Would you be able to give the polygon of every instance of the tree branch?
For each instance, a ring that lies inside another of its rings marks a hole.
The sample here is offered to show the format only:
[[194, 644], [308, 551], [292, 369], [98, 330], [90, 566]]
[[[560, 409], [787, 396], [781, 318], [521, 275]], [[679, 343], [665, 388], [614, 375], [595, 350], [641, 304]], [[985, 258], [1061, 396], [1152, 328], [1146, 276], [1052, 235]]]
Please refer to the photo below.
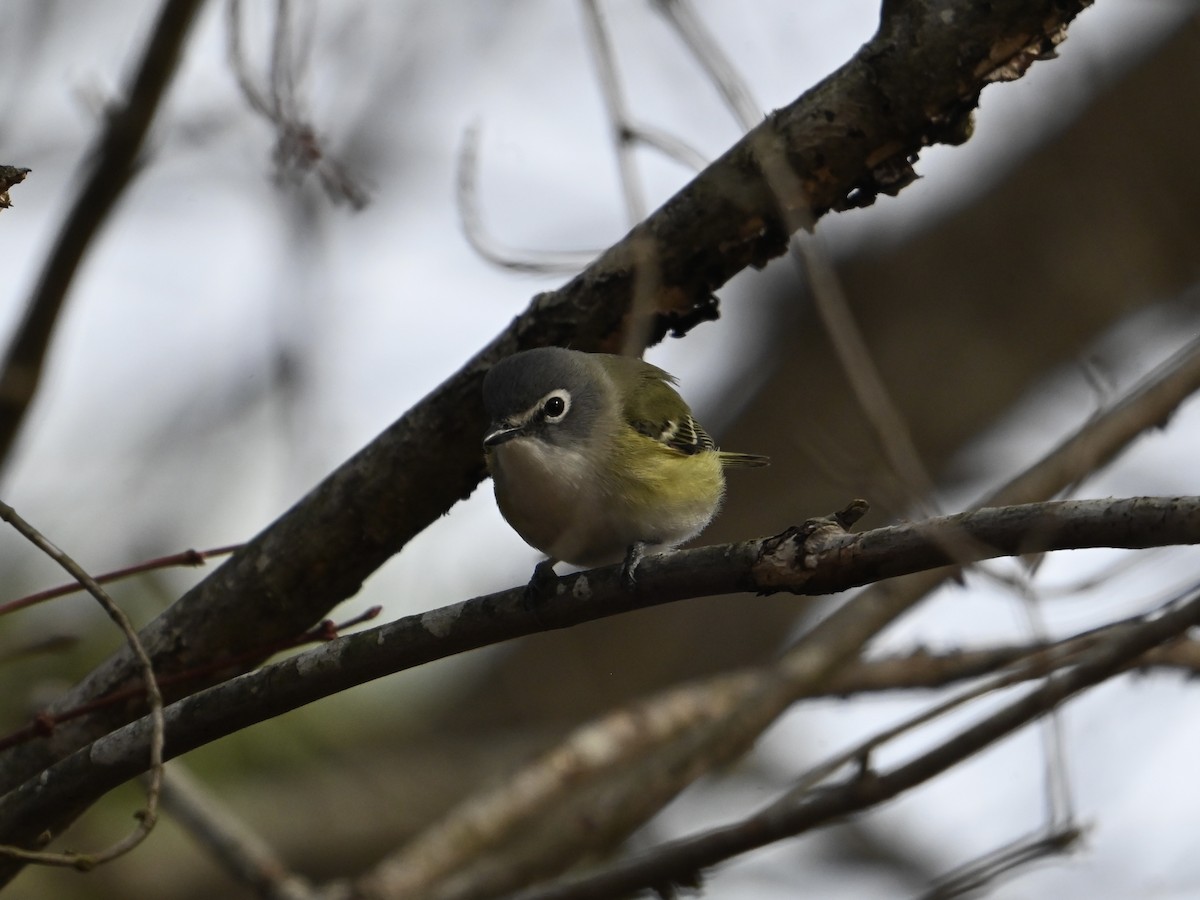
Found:
[[106, 127], [89, 154], [84, 181], [42, 270], [0, 370], [0, 463], [7, 459], [27, 411], [36, 394], [52, 335], [74, 275], [92, 242], [136, 172], [138, 159], [147, 133], [176, 68], [187, 35], [203, 0], [165, 0], [124, 103], [108, 110]]
[[[852, 535], [822, 519], [772, 538], [647, 557], [640, 566], [637, 591], [623, 589], [618, 565], [562, 577], [554, 599], [532, 608], [522, 587], [470, 600], [330, 641], [317, 649], [282, 660], [179, 701], [166, 709], [167, 759], [235, 731], [361, 683], [437, 659], [542, 630], [564, 627], [685, 598], [737, 592], [823, 594], [906, 573], [1008, 554], [1100, 546], [1134, 547], [1200, 542], [1200, 497], [1052, 502], [1005, 509], [989, 509]], [[144, 717], [92, 743], [0, 799], [0, 839], [19, 845], [56, 830], [99, 796], [145, 770], [150, 726]], [[947, 549], [973, 548], [976, 555], [967, 560], [950, 554]], [[11, 877], [12, 871], [0, 865], [0, 877]]]
[[603, 872], [580, 876], [543, 889], [520, 893], [521, 900], [588, 900], [622, 896], [639, 889], [672, 885], [696, 885], [702, 870], [735, 855], [801, 833], [879, 804], [935, 777], [1009, 733], [1042, 716], [1066, 700], [1122, 670], [1142, 654], [1169, 641], [1200, 622], [1200, 597], [1194, 597], [1172, 610], [1144, 622], [1094, 651], [1075, 668], [1059, 673], [994, 714], [960, 732], [910, 762], [882, 774], [865, 769], [841, 784], [784, 798], [740, 822], [657, 847], [637, 857], [615, 864]]

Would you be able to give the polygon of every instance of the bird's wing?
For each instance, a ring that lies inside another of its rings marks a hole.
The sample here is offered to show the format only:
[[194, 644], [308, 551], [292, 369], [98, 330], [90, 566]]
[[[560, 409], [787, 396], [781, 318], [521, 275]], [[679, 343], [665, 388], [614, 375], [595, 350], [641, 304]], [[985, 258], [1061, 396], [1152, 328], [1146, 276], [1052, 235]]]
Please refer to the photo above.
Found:
[[670, 384], [671, 376], [657, 368], [647, 365], [641, 376], [644, 380], [640, 390], [630, 392], [624, 411], [628, 424], [638, 432], [685, 456], [716, 449], [714, 441], [692, 415], [687, 405]]

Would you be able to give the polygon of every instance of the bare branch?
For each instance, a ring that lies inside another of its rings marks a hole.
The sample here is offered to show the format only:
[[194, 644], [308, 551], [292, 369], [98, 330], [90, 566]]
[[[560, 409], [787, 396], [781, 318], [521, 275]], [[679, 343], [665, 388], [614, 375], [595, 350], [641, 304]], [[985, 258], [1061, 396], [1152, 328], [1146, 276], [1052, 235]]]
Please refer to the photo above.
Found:
[[[849, 534], [822, 520], [773, 538], [647, 557], [639, 568], [638, 591], [623, 588], [618, 565], [562, 577], [555, 598], [533, 608], [523, 588], [485, 596], [332, 640], [314, 650], [285, 659], [171, 704], [166, 713], [169, 757], [235, 731], [366, 681], [444, 657], [538, 631], [562, 627], [685, 598], [739, 592], [829, 593], [869, 581], [960, 562], [946, 553], [942, 532], [957, 531], [971, 535], [970, 545], [994, 555], [1091, 546], [1140, 546], [1200, 542], [1200, 497], [1190, 498], [1141, 498], [1113, 501], [1067, 501], [979, 511], [922, 523]], [[75, 811], [144, 769], [150, 726], [144, 718], [101, 738], [0, 799], [0, 835], [17, 844], [56, 828]], [[765, 685], [780, 708], [815, 688], [794, 672], [794, 660], [784, 657]], [[744, 730], [732, 729], [733, 738], [722, 743], [724, 756], [743, 745]], [[688, 748], [703, 740], [703, 731], [688, 731]], [[744, 697], [736, 712], [761, 713]]]
[[187, 35], [203, 0], [165, 0], [123, 104], [110, 107], [104, 129], [83, 163], [83, 182], [42, 269], [0, 369], [0, 463], [7, 459], [25, 416], [36, 395], [50, 342], [74, 275], [93, 240], [135, 174], [144, 140], [175, 70]]
[[829, 338], [858, 405], [897, 483], [903, 487], [902, 503], [893, 504], [899, 507], [915, 505], [925, 515], [933, 511], [933, 481], [922, 462], [910, 429], [892, 398], [855, 320], [834, 269], [823, 250], [794, 234], [790, 242], [790, 252], [800, 278], [807, 285], [822, 325]]
[[937, 879], [930, 890], [922, 895], [922, 900], [949, 900], [954, 897], [975, 896], [979, 890], [1018, 868], [1047, 857], [1066, 853], [1075, 848], [1083, 836], [1083, 831], [1077, 827], [1071, 826], [1042, 830], [1029, 837], [1016, 840], [981, 857]]
[[719, 92], [742, 129], [747, 132], [763, 118], [763, 110], [754, 98], [752, 92], [733, 64], [725, 55], [720, 45], [711, 35], [688, 0], [653, 0], [653, 4], [673, 27]]
[[97, 853], [50, 853], [17, 846], [0, 844], [0, 855], [22, 861], [48, 865], [66, 866], [86, 870], [128, 853], [145, 839], [156, 823], [162, 778], [164, 743], [163, 699], [155, 676], [153, 665], [130, 620], [101, 587], [78, 563], [51, 542], [7, 504], [0, 502], [0, 517], [59, 565], [91, 594], [122, 631], [139, 664], [149, 708], [148, 720], [150, 725], [148, 748], [143, 749], [143, 762], [149, 764], [150, 776], [145, 807], [137, 813], [138, 825], [127, 837]]
[[619, 82], [614, 54], [599, 6], [599, 0], [582, 0], [582, 4], [589, 42], [610, 126], [610, 133], [618, 163], [620, 182], [625, 199], [627, 215], [631, 225], [643, 219], [647, 212], [645, 199], [636, 170], [633, 142], [630, 136], [632, 131], [631, 120]]
[[465, 130], [457, 161], [456, 202], [465, 237], [477, 254], [495, 265], [515, 271], [543, 274], [576, 273], [597, 256], [600, 251], [585, 251], [581, 252], [561, 251], [540, 252], [525, 250], [519, 251], [504, 247], [484, 227], [478, 200], [478, 164], [480, 137], [480, 126], [475, 124]]
[[308, 883], [290, 870], [272, 849], [256, 834], [198, 782], [182, 764], [174, 763], [164, 772], [162, 810], [169, 815], [214, 856], [234, 877], [254, 890], [257, 895], [265, 900], [314, 900], [318, 896]]
[[1192, 598], [1169, 611], [1146, 621], [1093, 651], [1073, 669], [1055, 674], [1043, 684], [976, 724], [968, 727], [917, 758], [883, 774], [866, 769], [839, 784], [798, 796], [788, 796], [740, 822], [666, 844], [615, 864], [598, 873], [570, 878], [550, 887], [520, 893], [521, 900], [578, 900], [621, 896], [638, 889], [697, 884], [700, 872], [706, 867], [786, 837], [796, 835], [879, 804], [938, 775], [1007, 734], [1040, 717], [1069, 698], [1122, 670], [1140, 655], [1168, 641], [1200, 623], [1200, 598]]
[[365, 208], [370, 199], [368, 192], [343, 164], [327, 152], [309, 114], [305, 113], [299, 94], [298, 75], [304, 64], [308, 48], [298, 46], [291, 0], [276, 0], [269, 67], [267, 77], [269, 86], [265, 91], [256, 85], [243, 47], [241, 0], [228, 0], [226, 23], [228, 54], [238, 85], [249, 107], [269, 122], [276, 131], [274, 158], [277, 183], [290, 186], [301, 183], [309, 173], [315, 172], [327, 196], [335, 202], [346, 202], [355, 212]]

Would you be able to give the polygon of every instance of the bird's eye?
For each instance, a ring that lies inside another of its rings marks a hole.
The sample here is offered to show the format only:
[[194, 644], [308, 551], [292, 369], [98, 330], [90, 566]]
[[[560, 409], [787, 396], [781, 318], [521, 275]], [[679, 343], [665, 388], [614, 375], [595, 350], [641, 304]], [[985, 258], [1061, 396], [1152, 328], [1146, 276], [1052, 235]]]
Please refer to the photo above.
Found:
[[557, 422], [564, 417], [569, 407], [569, 394], [565, 391], [556, 391], [547, 397], [544, 401], [541, 408], [543, 419], [548, 422]]

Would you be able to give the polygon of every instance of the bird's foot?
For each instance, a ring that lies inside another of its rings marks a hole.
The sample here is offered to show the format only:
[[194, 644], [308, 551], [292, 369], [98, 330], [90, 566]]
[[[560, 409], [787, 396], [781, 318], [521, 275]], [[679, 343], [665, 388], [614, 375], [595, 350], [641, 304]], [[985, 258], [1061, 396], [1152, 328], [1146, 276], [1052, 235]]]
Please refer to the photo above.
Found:
[[537, 565], [524, 591], [524, 600], [527, 607], [536, 615], [538, 611], [543, 605], [556, 596], [560, 578], [554, 571], [555, 559], [547, 559]]
[[621, 568], [620, 579], [622, 587], [626, 590], [631, 591], [635, 590], [637, 585], [636, 576], [636, 570], [645, 555], [646, 543], [638, 540], [629, 546]]

